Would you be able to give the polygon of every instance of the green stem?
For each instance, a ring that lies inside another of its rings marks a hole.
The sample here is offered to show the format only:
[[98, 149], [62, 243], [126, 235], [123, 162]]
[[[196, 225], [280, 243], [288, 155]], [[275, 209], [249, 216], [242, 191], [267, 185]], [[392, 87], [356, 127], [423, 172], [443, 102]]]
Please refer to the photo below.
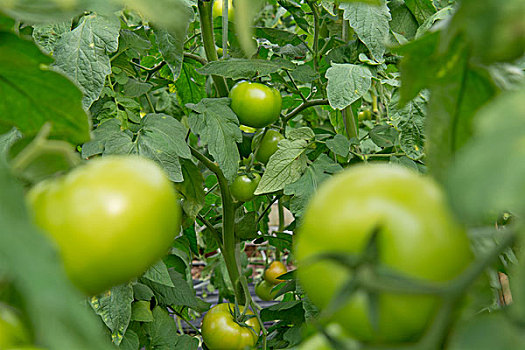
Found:
[[318, 49], [319, 33], [320, 28], [319, 25], [319, 14], [317, 5], [314, 1], [310, 0], [306, 2], [308, 3], [308, 5], [312, 11], [314, 19], [314, 27], [313, 50], [313, 58], [314, 68], [315, 72], [318, 72], [319, 60], [319, 47]]
[[[358, 127], [356, 123], [356, 119], [353, 113], [351, 106], [348, 106], [342, 110], [342, 116], [348, 138], [350, 139], [354, 138], [358, 139]], [[342, 35], [344, 42], [347, 43], [349, 39], [349, 25], [348, 21], [343, 18]]]
[[[212, 17], [212, 5], [211, 1], [206, 1], [198, 0], [198, 9], [201, 21], [201, 32], [203, 44], [205, 51], [207, 59], [210, 62], [218, 60], [218, 56], [215, 47], [215, 43], [213, 30]], [[225, 80], [223, 77], [212, 75], [212, 78], [214, 82], [219, 96], [224, 97], [228, 97], [228, 88]]]
[[217, 176], [222, 198], [223, 222], [223, 227], [222, 244], [221, 249], [232, 285], [233, 285], [236, 298], [239, 304], [245, 304], [245, 297], [243, 288], [240, 282], [240, 272], [235, 253], [236, 247], [236, 241], [234, 229], [235, 209], [233, 199], [230, 191], [228, 182], [222, 171], [218, 165], [190, 146], [191, 153], [196, 158], [211, 171]]
[[228, 5], [228, 0], [222, 0], [223, 4], [222, 15], [222, 40], [223, 58], [227, 58], [228, 56], [228, 49], [227, 45], [228, 39], [228, 12], [229, 10]]
[[304, 102], [300, 105], [284, 116], [284, 124], [285, 124], [291, 119], [297, 115], [305, 109], [313, 106], [322, 105], [328, 105], [329, 101], [326, 99], [315, 99], [313, 100], [309, 100]]

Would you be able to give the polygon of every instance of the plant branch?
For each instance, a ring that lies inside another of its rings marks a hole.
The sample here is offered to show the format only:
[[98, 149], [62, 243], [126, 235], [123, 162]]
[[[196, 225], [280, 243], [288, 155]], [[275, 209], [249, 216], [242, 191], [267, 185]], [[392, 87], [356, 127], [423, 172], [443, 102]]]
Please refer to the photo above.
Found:
[[300, 113], [304, 110], [310, 107], [320, 105], [329, 105], [329, 103], [328, 99], [315, 99], [313, 100], [308, 100], [304, 102], [300, 105], [284, 116], [284, 124], [285, 124], [291, 119]]
[[185, 52], [184, 54], [184, 58], [186, 58], [191, 59], [200, 63], [203, 65], [205, 65], [209, 62], [206, 59], [195, 54]]

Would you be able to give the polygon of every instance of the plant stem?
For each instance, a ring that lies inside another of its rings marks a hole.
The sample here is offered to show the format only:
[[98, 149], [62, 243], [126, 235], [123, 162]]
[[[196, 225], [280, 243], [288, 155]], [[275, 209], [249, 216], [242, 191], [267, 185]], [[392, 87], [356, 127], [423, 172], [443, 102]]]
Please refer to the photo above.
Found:
[[[205, 51], [207, 59], [210, 62], [218, 60], [218, 56], [215, 47], [214, 35], [213, 31], [212, 18], [212, 4], [210, 1], [206, 1], [198, 0], [198, 9], [201, 21], [201, 32], [203, 44]], [[217, 92], [220, 97], [228, 97], [228, 88], [225, 80], [223, 77], [212, 75], [212, 78], [216, 86]]]
[[223, 58], [227, 58], [228, 56], [228, 50], [227, 46], [228, 38], [228, 12], [229, 10], [228, 5], [228, 0], [222, 0], [223, 4], [222, 13], [222, 40]]
[[206, 65], [208, 62], [206, 59], [194, 54], [190, 53], [184, 53], [184, 58], [188, 58], [196, 61], [202, 64], [202, 65]]
[[313, 58], [314, 68], [315, 72], [318, 72], [319, 68], [319, 50], [318, 46], [319, 34], [319, 14], [317, 5], [314, 1], [310, 0], [307, 1], [308, 5], [312, 11], [314, 19], [314, 27], [313, 50]]
[[312, 100], [309, 100], [305, 102], [304, 102], [289, 113], [284, 116], [284, 124], [285, 124], [291, 119], [297, 115], [305, 109], [313, 106], [322, 105], [328, 105], [329, 103], [328, 99], [316, 99]]
[[239, 304], [245, 304], [245, 297], [242, 285], [240, 283], [240, 270], [235, 257], [236, 241], [234, 227], [235, 212], [233, 199], [230, 191], [228, 182], [222, 171], [218, 165], [192, 147], [190, 146], [191, 153], [196, 158], [211, 171], [217, 176], [222, 198], [223, 222], [223, 230], [221, 251], [223, 255], [230, 279], [233, 286], [236, 298]]

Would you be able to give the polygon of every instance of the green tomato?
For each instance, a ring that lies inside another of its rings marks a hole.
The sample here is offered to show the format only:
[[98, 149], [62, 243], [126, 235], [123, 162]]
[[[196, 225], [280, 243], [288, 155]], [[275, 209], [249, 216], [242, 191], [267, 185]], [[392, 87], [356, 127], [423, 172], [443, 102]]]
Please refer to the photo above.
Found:
[[102, 292], [115, 285], [123, 283], [139, 275], [168, 252], [174, 238], [180, 231], [181, 211], [174, 188], [163, 170], [153, 161], [137, 156], [109, 156], [89, 161], [64, 177], [41, 182], [28, 193], [28, 201], [32, 209], [35, 223], [45, 231], [56, 243], [60, 251], [66, 271], [73, 283], [86, 293], [91, 295]]
[[273, 285], [274, 285], [284, 281], [279, 279], [277, 278], [287, 272], [287, 268], [286, 267], [282, 262], [278, 261], [273, 261], [266, 269], [263, 276], [265, 280], [269, 283]]
[[275, 89], [259, 83], [252, 83], [247, 81], [243, 81], [236, 84], [230, 91], [231, 105], [232, 110], [236, 113], [241, 124], [256, 128], [261, 128], [269, 125], [277, 121], [280, 115], [282, 104], [282, 99], [279, 91]]
[[[222, 17], [223, 4], [223, 0], [214, 0], [212, 11], [213, 18]], [[233, 22], [234, 18], [234, 9], [232, 0], [228, 0], [228, 20]]]
[[265, 301], [269, 301], [274, 300], [275, 297], [277, 293], [277, 291], [272, 292], [274, 285], [263, 279], [256, 285], [255, 290], [256, 295], [262, 300]]
[[[428, 282], [447, 282], [461, 274], [472, 260], [468, 239], [464, 231], [452, 218], [441, 190], [432, 180], [402, 167], [383, 164], [354, 166], [328, 180], [312, 198], [304, 215], [295, 243], [295, 254], [298, 265], [305, 264], [297, 270], [298, 278], [306, 293], [318, 307], [325, 308], [351, 276], [351, 271], [331, 259], [306, 264], [315, 256], [322, 253], [335, 252], [357, 256], [363, 253], [374, 231], [379, 230], [376, 243], [378, 252], [377, 263], [381, 266], [406, 277]], [[439, 302], [437, 296], [383, 293], [378, 295], [378, 320], [377, 329], [371, 324], [369, 296], [364, 290], [358, 290], [342, 305], [333, 317], [349, 334], [359, 340], [378, 343], [390, 343], [412, 341], [420, 336], [434, 316]]]
[[254, 198], [254, 193], [259, 183], [261, 178], [259, 174], [253, 173], [251, 178], [249, 175], [241, 175], [237, 176], [230, 187], [230, 190], [233, 197], [239, 201], [244, 202], [249, 201]]
[[16, 310], [5, 304], [0, 303], [0, 349], [5, 349], [21, 345], [28, 344], [30, 341], [28, 333], [23, 323], [18, 315]]
[[[276, 152], [278, 148], [278, 143], [285, 137], [275, 130], [271, 129], [266, 131], [261, 140], [261, 137], [263, 133], [262, 132], [257, 135], [253, 138], [252, 145], [253, 150], [257, 149], [255, 156], [255, 159], [262, 163], [266, 164], [271, 156]], [[258, 146], [259, 142], [261, 144]]]
[[370, 120], [372, 115], [371, 110], [370, 112], [369, 108], [358, 113], [358, 118], [360, 121], [365, 120]]
[[[260, 330], [260, 326], [255, 316], [244, 322], [250, 327], [245, 327], [235, 322], [233, 312], [235, 305], [230, 303], [222, 303], [213, 307], [207, 312], [202, 321], [201, 332], [203, 340], [207, 347], [211, 350], [242, 350], [246, 347], [253, 347], [257, 342]], [[248, 310], [245, 315], [253, 315], [252, 311]], [[239, 306], [240, 311], [243, 312], [243, 307]]]

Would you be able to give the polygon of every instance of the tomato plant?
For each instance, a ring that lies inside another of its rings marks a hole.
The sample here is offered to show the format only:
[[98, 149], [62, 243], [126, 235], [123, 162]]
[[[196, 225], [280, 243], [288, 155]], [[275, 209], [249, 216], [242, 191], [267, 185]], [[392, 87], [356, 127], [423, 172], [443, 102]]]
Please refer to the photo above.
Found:
[[264, 134], [262, 132], [254, 137], [252, 143], [252, 147], [255, 151], [255, 158], [260, 162], [266, 164], [271, 156], [276, 152], [278, 148], [278, 143], [285, 137], [277, 131], [272, 129], [268, 129]]
[[254, 193], [261, 178], [259, 174], [255, 173], [247, 175], [240, 175], [236, 177], [231, 186], [231, 192], [234, 198], [235, 198], [239, 201], [244, 202], [248, 201], [254, 198]]
[[[255, 318], [250, 318], [245, 322], [246, 326], [236, 322], [234, 318], [234, 304], [223, 303], [215, 306], [210, 309], [203, 318], [201, 330], [204, 343], [211, 350], [222, 349], [241, 350], [247, 347], [253, 347], [256, 343], [258, 339], [260, 330], [259, 324]], [[247, 310], [246, 315], [253, 315], [253, 311]], [[241, 313], [243, 308], [239, 307]]]
[[66, 270], [74, 283], [88, 294], [94, 294], [138, 276], [166, 253], [179, 230], [181, 213], [173, 187], [162, 170], [153, 162], [144, 158], [115, 156], [93, 160], [69, 173], [65, 177], [42, 182], [32, 189], [28, 196], [33, 212], [35, 222], [53, 238], [60, 250]]
[[278, 261], [272, 261], [274, 262], [270, 263], [264, 272], [264, 280], [273, 285], [277, 284], [283, 281], [278, 278], [279, 277], [287, 272], [287, 268], [286, 267], [282, 262]]
[[[362, 257], [362, 268], [352, 272], [333, 261], [319, 261], [305, 266], [298, 270], [300, 280], [307, 293], [317, 305], [326, 308], [352, 274], [365, 278], [375, 266], [417, 280], [429, 282], [443, 282], [452, 280], [464, 271], [472, 259], [468, 238], [463, 230], [452, 218], [440, 188], [430, 179], [423, 177], [404, 168], [378, 164], [352, 168], [331, 179], [313, 198], [304, 217], [296, 244], [296, 254], [299, 264], [325, 252], [338, 252]], [[334, 317], [350, 334], [360, 340], [390, 343], [412, 341], [423, 332], [438, 308], [439, 297], [424, 294], [380, 293], [377, 300], [378, 314], [373, 316], [368, 295], [366, 289], [361, 289], [341, 305]], [[378, 317], [377, 331], [372, 324], [371, 317]]]
[[[29, 327], [31, 345], [45, 349], [198, 349], [202, 342], [200, 321], [215, 301], [248, 307], [256, 317], [231, 316], [234, 326], [253, 321], [262, 331], [252, 347], [260, 349], [337, 348], [498, 349], [518, 349], [523, 345], [525, 266], [522, 250], [525, 207], [523, 138], [525, 89], [523, 30], [524, 0], [476, 0], [294, 1], [206, 0], [159, 2], [140, 0], [98, 1], [84, 0], [0, 1], [0, 301], [20, 311]], [[144, 160], [117, 172], [101, 166], [117, 158]], [[264, 302], [255, 303], [254, 289]], [[281, 281], [287, 267], [294, 270]]]
[[277, 121], [281, 111], [282, 103], [282, 99], [279, 91], [274, 88], [258, 83], [243, 81], [236, 84], [230, 91], [231, 107], [238, 117], [241, 124], [256, 128], [261, 128], [269, 125]]

